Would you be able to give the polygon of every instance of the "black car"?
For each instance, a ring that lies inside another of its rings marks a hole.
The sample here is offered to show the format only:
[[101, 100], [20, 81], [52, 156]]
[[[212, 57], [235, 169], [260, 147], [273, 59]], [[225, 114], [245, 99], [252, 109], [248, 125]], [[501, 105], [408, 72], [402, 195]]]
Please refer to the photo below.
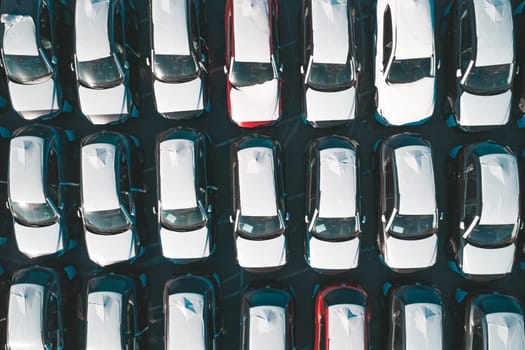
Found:
[[109, 274], [95, 277], [88, 280], [87, 287], [85, 316], [86, 324], [85, 349], [117, 349], [138, 350], [144, 347], [145, 333], [147, 329], [146, 324], [145, 306], [147, 298], [147, 281], [145, 275], [134, 277], [111, 273]]
[[417, 284], [413, 285], [405, 285], [392, 288], [389, 292], [388, 298], [389, 302], [388, 335], [386, 349], [392, 350], [403, 349], [444, 349], [444, 335], [443, 331], [444, 321], [443, 304], [440, 291], [433, 287]]
[[138, 139], [133, 136], [120, 133], [103, 131], [84, 137], [81, 142], [81, 203], [79, 213], [83, 221], [87, 251], [91, 260], [101, 266], [135, 260], [142, 252], [142, 242], [144, 238], [137, 222], [140, 194], [142, 185], [141, 180], [141, 168], [143, 160]]
[[503, 276], [511, 272], [515, 258], [516, 242], [520, 225], [520, 198], [518, 162], [516, 157], [510, 148], [491, 141], [487, 141], [468, 145], [458, 146], [452, 150], [450, 155], [454, 160], [455, 164], [451, 178], [454, 196], [451, 197], [454, 210], [452, 221], [450, 243], [460, 272], [469, 278], [478, 279], [489, 279]]
[[[304, 121], [312, 127], [331, 127], [343, 125], [356, 117], [357, 88], [359, 77], [359, 66], [356, 39], [356, 19], [354, 1], [349, 0], [329, 3], [318, 0], [303, 0], [302, 39], [302, 50], [301, 77], [303, 81], [302, 102], [302, 113]], [[315, 15], [316, 20], [312, 21]]]
[[167, 6], [158, 1], [149, 0], [150, 30], [150, 40], [151, 56], [148, 62], [151, 67], [154, 102], [157, 112], [167, 119], [187, 119], [200, 115], [209, 109], [208, 60], [208, 50], [206, 42], [206, 21], [205, 0], [195, 0], [173, 1]]
[[443, 112], [449, 126], [457, 126], [464, 131], [480, 131], [507, 124], [510, 116], [512, 94], [511, 90], [515, 69], [515, 50], [512, 7], [510, 0], [496, 1], [474, 0], [455, 0], [447, 7], [444, 28], [448, 27], [448, 37], [444, 38], [444, 42], [449, 44], [445, 51], [450, 53], [446, 63], [448, 80], [447, 100], [443, 102]]
[[156, 146], [157, 182], [157, 205], [155, 209], [157, 213], [158, 230], [160, 237], [163, 256], [175, 262], [183, 263], [206, 259], [213, 253], [215, 246], [212, 221], [212, 188], [208, 181], [210, 139], [205, 133], [191, 129], [178, 127], [166, 131], [157, 136]]
[[165, 349], [192, 348], [215, 350], [219, 348], [219, 337], [221, 333], [219, 316], [220, 290], [218, 277], [214, 275], [210, 277], [187, 274], [170, 280], [165, 284], [163, 298], [165, 326], [165, 334], [164, 339]]
[[21, 117], [28, 120], [52, 118], [62, 112], [68, 112], [72, 109], [70, 103], [64, 98], [59, 77], [58, 46], [57, 39], [58, 11], [61, 10], [59, 0], [38, 0], [32, 1], [6, 0], [0, 4], [1, 18], [0, 37], [2, 60], [1, 64], [6, 73], [8, 86], [12, 107]]
[[67, 348], [73, 344], [68, 343], [73, 334], [65, 332], [73, 320], [69, 317], [72, 315], [71, 305], [72, 297], [77, 293], [74, 279], [75, 273], [73, 267], [68, 267], [63, 270], [56, 270], [44, 267], [35, 266], [15, 272], [12, 277], [9, 295], [7, 323], [7, 349], [32, 348], [57, 349]]
[[71, 132], [41, 124], [34, 124], [17, 129], [13, 134], [10, 144], [8, 171], [8, 199], [7, 204], [12, 216], [12, 224], [19, 251], [30, 258], [60, 254], [72, 248], [75, 244], [70, 238], [71, 213], [73, 194], [65, 184], [69, 181], [71, 173], [66, 165], [70, 160], [69, 145], [74, 136]]
[[241, 350], [247, 350], [260, 349], [287, 350], [295, 348], [294, 333], [294, 322], [295, 304], [294, 297], [288, 288], [269, 286], [265, 286], [261, 288], [257, 288], [254, 286], [246, 289], [242, 295], [241, 306]]

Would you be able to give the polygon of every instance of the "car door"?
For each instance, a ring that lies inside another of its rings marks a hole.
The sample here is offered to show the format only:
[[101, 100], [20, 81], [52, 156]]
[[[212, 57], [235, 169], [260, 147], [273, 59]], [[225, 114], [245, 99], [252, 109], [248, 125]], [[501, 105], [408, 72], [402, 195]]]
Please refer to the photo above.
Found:
[[138, 342], [136, 340], [136, 335], [137, 331], [136, 326], [136, 312], [134, 303], [131, 298], [127, 300], [126, 309], [126, 350], [139, 350]]
[[460, 224], [460, 234], [463, 234], [464, 230], [467, 230], [469, 226], [473, 223], [476, 217], [480, 213], [478, 181], [478, 171], [475, 157], [471, 154], [468, 154], [466, 158], [463, 173], [463, 179], [464, 179], [462, 192], [463, 196], [463, 202], [462, 200], [463, 207], [460, 211], [461, 215]]
[[52, 65], [54, 70], [57, 60], [55, 50], [55, 44], [53, 27], [54, 25], [54, 19], [50, 0], [41, 0], [38, 9], [37, 19], [38, 23], [38, 35], [37, 42], [38, 46], [42, 48], [42, 53], [45, 59]]
[[382, 79], [385, 80], [388, 73], [389, 67], [393, 59], [394, 52], [393, 47], [393, 26], [391, 9], [389, 5], [387, 5], [383, 14], [383, 25], [382, 29], [381, 38], [382, 39], [379, 43], [381, 46], [381, 65], [380, 70], [382, 73]]
[[128, 64], [126, 55], [125, 34], [124, 11], [121, 0], [114, 1], [113, 13], [113, 17], [110, 22], [111, 24], [111, 29], [113, 37], [113, 48], [115, 51], [117, 59], [122, 69], [124, 69], [126, 77], [127, 75]]
[[226, 15], [226, 41], [225, 60], [226, 68], [229, 70], [231, 64], [231, 60], [233, 55], [233, 47], [234, 43], [233, 30], [233, 0], [228, 0], [227, 4]]
[[393, 304], [391, 319], [390, 328], [391, 326], [387, 350], [404, 350], [404, 318], [401, 301], [397, 298], [395, 298]]
[[62, 202], [62, 196], [60, 182], [60, 173], [59, 162], [58, 155], [59, 157], [56, 141], [52, 140], [49, 147], [49, 151], [47, 157], [47, 163], [45, 179], [47, 187], [47, 195], [49, 200], [54, 207], [62, 214], [63, 205]]
[[303, 16], [304, 16], [301, 29], [302, 33], [302, 53], [303, 55], [302, 60], [301, 73], [303, 77], [305, 86], [306, 85], [308, 69], [313, 50], [312, 37], [312, 25], [311, 4], [311, 0], [303, 0]]
[[[473, 64], [474, 58], [474, 51], [473, 47], [474, 43], [474, 31], [473, 12], [469, 0], [460, 0], [457, 15], [457, 22], [458, 24], [456, 34], [456, 39], [458, 43], [458, 47], [456, 59], [456, 71], [457, 85], [459, 89], [467, 73], [470, 64]], [[455, 93], [459, 94], [459, 90]]]
[[312, 220], [314, 220], [314, 213], [317, 208], [318, 196], [318, 174], [319, 170], [318, 161], [318, 153], [317, 149], [312, 152], [313, 154], [310, 158], [308, 163], [308, 167], [307, 171], [308, 177], [306, 186], [307, 186], [306, 192], [307, 194], [307, 208], [306, 213], [308, 216], [308, 226], [310, 226]]
[[134, 199], [131, 190], [130, 165], [130, 160], [128, 154], [124, 145], [120, 143], [119, 158], [119, 169], [118, 173], [119, 179], [119, 187], [120, 197], [123, 205], [128, 214], [132, 217], [133, 224], [135, 220], [134, 215], [135, 217]]
[[[380, 194], [380, 212], [383, 228], [383, 234], [387, 234], [384, 231], [388, 222], [391, 217], [395, 207], [396, 197], [395, 181], [393, 159], [393, 153], [391, 149], [387, 147], [384, 151], [381, 174], [380, 185], [381, 189]], [[382, 234], [378, 236], [382, 241], [384, 238]]]
[[49, 291], [46, 296], [46, 302], [44, 310], [44, 316], [45, 320], [44, 325], [45, 329], [44, 334], [44, 342], [53, 350], [63, 348], [62, 320], [61, 309], [61, 299], [58, 292], [57, 284], [53, 283]]

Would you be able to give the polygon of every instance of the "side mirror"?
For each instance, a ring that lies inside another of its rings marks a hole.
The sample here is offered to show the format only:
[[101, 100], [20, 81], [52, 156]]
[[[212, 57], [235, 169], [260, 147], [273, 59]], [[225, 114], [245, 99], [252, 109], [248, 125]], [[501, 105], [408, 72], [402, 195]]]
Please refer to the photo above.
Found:
[[387, 221], [385, 216], [383, 213], [381, 216], [381, 222], [385, 224], [386, 224]]
[[5, 205], [6, 209], [10, 210], [9, 200], [8, 202], [6, 199]]
[[457, 69], [456, 72], [456, 77], [458, 78], [462, 76], [462, 72], [461, 69]]
[[157, 208], [154, 204], [154, 206], [152, 206], [152, 211], [154, 215], [157, 215], [158, 211], [157, 212]]
[[279, 70], [282, 74], [284, 70], [284, 65], [282, 62], [279, 67]]
[[226, 65], [224, 65], [223, 68], [224, 74], [227, 75], [228, 75], [228, 69]]
[[300, 67], [300, 71], [301, 75], [304, 75], [305, 71], [304, 73], [304, 67], [302, 64]]
[[229, 215], [229, 221], [232, 225], [234, 222], [234, 220], [232, 215]]
[[461, 230], [465, 230], [465, 225], [464, 221], [461, 221], [459, 224], [460, 231]]
[[146, 64], [149, 68], [151, 65], [150, 58], [146, 56], [145, 61]]
[[309, 223], [309, 219], [307, 215], [306, 216], [305, 214], [304, 219], [305, 224], [308, 224]]
[[57, 57], [56, 56], [52, 56], [51, 63], [52, 61], [52, 64], [56, 65], [58, 61]]
[[291, 217], [289, 212], [287, 212], [285, 218], [286, 221], [290, 221], [290, 219]]
[[80, 207], [78, 208], [77, 209], [77, 216], [78, 218], [82, 218], [82, 211]]
[[209, 213], [210, 215], [213, 211], [213, 207], [212, 204], [209, 204], [207, 208], [208, 215]]

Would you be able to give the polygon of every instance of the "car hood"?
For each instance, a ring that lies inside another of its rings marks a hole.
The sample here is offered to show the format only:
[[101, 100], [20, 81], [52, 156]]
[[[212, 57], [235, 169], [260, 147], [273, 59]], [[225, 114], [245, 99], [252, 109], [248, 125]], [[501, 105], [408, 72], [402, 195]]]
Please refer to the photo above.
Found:
[[286, 241], [284, 234], [275, 238], [264, 240], [251, 240], [238, 236], [236, 240], [237, 259], [240, 266], [244, 268], [273, 268], [283, 266], [287, 262]]
[[210, 254], [210, 240], [208, 228], [206, 226], [195, 231], [185, 232], [178, 232], [169, 230], [163, 227], [160, 228], [160, 236], [163, 256], [167, 258], [176, 260], [181, 259], [181, 260], [188, 259], [202, 259], [208, 257]]
[[135, 239], [132, 229], [119, 234], [111, 235], [102, 235], [93, 233], [85, 230], [85, 236], [86, 246], [90, 260], [101, 266], [105, 266], [128, 261], [136, 257], [135, 244]]
[[306, 107], [305, 116], [308, 121], [323, 121], [346, 120], [355, 119], [356, 90], [354, 86], [345, 90], [331, 92], [315, 90], [311, 88], [307, 88], [305, 95], [305, 101]]
[[310, 266], [315, 269], [332, 270], [343, 270], [357, 268], [360, 248], [360, 240], [357, 238], [345, 241], [335, 242], [324, 241], [312, 236], [308, 242], [308, 255], [307, 259]]
[[[122, 84], [115, 87], [104, 89], [92, 89], [79, 85], [78, 90], [78, 97], [82, 113], [87, 116], [122, 115], [128, 114], [128, 98], [126, 88], [124, 84]], [[96, 119], [91, 121], [95, 124], [99, 124]]]
[[473, 246], [467, 243], [463, 249], [462, 258], [462, 270], [465, 274], [474, 275], [499, 275], [509, 273], [511, 272], [514, 260], [515, 250], [515, 244], [511, 244], [505, 247], [492, 249], [487, 249]]
[[204, 82], [199, 76], [196, 79], [182, 83], [167, 83], [157, 80], [154, 81], [153, 85], [156, 108], [159, 113], [168, 113], [192, 111], [199, 111], [204, 109]]
[[229, 93], [231, 117], [235, 123], [268, 121], [271, 122], [277, 120], [280, 115], [280, 98], [279, 83], [277, 79], [273, 79], [262, 84], [237, 88], [232, 86]]
[[510, 89], [505, 92], [497, 95], [486, 96], [471, 94], [465, 91], [460, 95], [459, 102], [459, 117], [458, 124], [461, 126], [492, 126], [503, 125], [507, 123], [509, 119], [511, 106], [511, 100], [512, 94]]
[[59, 110], [59, 104], [56, 86], [54, 79], [52, 78], [37, 84], [20, 84], [10, 81], [8, 83], [9, 92], [12, 106], [14, 110], [20, 114], [26, 119], [31, 120], [50, 114]]
[[30, 258], [34, 258], [57, 253], [64, 249], [64, 245], [61, 227], [59, 222], [45, 227], [32, 227], [21, 225], [14, 221], [14, 233], [19, 251]]
[[384, 256], [385, 262], [387, 266], [393, 269], [423, 269], [433, 266], [436, 260], [437, 246], [437, 235], [434, 234], [426, 238], [410, 240], [396, 238], [392, 236], [388, 236], [385, 241]]
[[415, 82], [403, 84], [390, 84], [385, 82], [377, 87], [378, 91], [378, 104], [377, 111], [386, 122], [391, 125], [402, 125], [419, 123], [432, 116], [434, 110], [435, 100], [435, 78], [422, 78]]

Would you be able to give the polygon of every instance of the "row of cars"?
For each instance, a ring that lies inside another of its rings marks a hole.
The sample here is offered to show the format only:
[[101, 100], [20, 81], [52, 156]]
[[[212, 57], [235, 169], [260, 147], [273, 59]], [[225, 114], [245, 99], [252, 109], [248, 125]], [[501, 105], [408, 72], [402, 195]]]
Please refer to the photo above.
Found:
[[[513, 266], [520, 226], [520, 190], [517, 158], [510, 148], [488, 141], [454, 147], [450, 153], [452, 168], [450, 188], [454, 189], [450, 207], [451, 216], [450, 243], [460, 272], [470, 278], [493, 278], [510, 273]], [[70, 188], [71, 133], [49, 126], [36, 124], [17, 129], [9, 142], [8, 199], [18, 249], [30, 259], [65, 253], [75, 245], [69, 235], [71, 220], [78, 202]], [[104, 131], [84, 137], [80, 143], [80, 203], [77, 214], [81, 218], [89, 259], [101, 266], [133, 261], [142, 254], [146, 234], [141, 221], [142, 152], [138, 139], [126, 134]], [[408, 272], [429, 268], [435, 264], [438, 246], [438, 228], [441, 216], [437, 205], [434, 167], [430, 142], [416, 134], [403, 132], [376, 143], [378, 170], [378, 244], [382, 260], [391, 270]], [[361, 206], [360, 173], [358, 144], [346, 137], [334, 135], [313, 140], [306, 147], [305, 226], [305, 255], [309, 266], [320, 271], [344, 271], [358, 267], [363, 217]], [[163, 131], [156, 140], [157, 203], [154, 208], [163, 256], [176, 263], [187, 263], [206, 259], [215, 251], [213, 205], [216, 188], [210, 184], [210, 140], [204, 132], [179, 127]], [[286, 264], [288, 259], [286, 227], [289, 217], [286, 207], [282, 148], [279, 142], [266, 136], [254, 135], [239, 139], [231, 147], [232, 211], [231, 220], [238, 264], [244, 269], [256, 272], [274, 270]]]
[[[510, 1], [455, 0], [447, 7], [442, 26], [445, 51], [451, 53], [444, 63], [449, 89], [443, 110], [449, 121], [467, 132], [506, 124], [510, 118], [513, 82], [516, 68], [512, 6]], [[413, 125], [422, 123], [433, 115], [436, 102], [436, 79], [441, 63], [435, 44], [435, 27], [431, 0], [379, 0], [376, 7], [375, 44], [375, 100], [377, 120], [386, 125]], [[137, 5], [133, 0], [77, 0], [74, 6], [74, 57], [71, 66], [75, 73], [80, 110], [93, 124], [114, 124], [138, 115], [139, 96], [130, 75], [143, 56], [130, 43], [139, 27]], [[354, 1], [303, 0], [301, 33], [302, 57], [300, 68], [303, 88], [302, 109], [305, 121], [316, 128], [342, 125], [355, 118], [358, 107], [357, 91], [363, 56], [357, 43], [356, 11]], [[228, 0], [225, 7], [226, 62], [225, 66], [228, 112], [234, 123], [241, 127], [250, 128], [274, 124], [282, 114], [282, 66], [279, 56], [279, 6], [276, 0]], [[167, 118], [180, 119], [199, 115], [209, 108], [208, 55], [206, 41], [206, 12], [203, 0], [149, 0], [150, 55], [145, 59], [149, 67], [156, 111]], [[49, 118], [69, 109], [58, 79], [59, 64], [55, 50], [57, 9], [53, 9], [54, 0], [41, 0], [22, 4], [18, 1], [10, 0], [2, 2], [2, 64], [6, 72], [12, 107], [25, 119]]]
[[[147, 324], [144, 311], [148, 292], [145, 275], [134, 278], [117, 274], [99, 275], [88, 280], [80, 311], [84, 332], [73, 331], [72, 301], [78, 288], [74, 286], [74, 271], [69, 268], [62, 270], [35, 266], [14, 272], [9, 288], [6, 317], [5, 343], [8, 349], [42, 348], [49, 349], [70, 348], [75, 341], [86, 349], [121, 349], [138, 350], [144, 347], [147, 334]], [[220, 348], [221, 328], [221, 297], [219, 281], [216, 276], [184, 275], [170, 280], [165, 284], [163, 294], [164, 334], [163, 341], [165, 349], [215, 350]], [[439, 290], [428, 285], [415, 284], [387, 287], [388, 305], [386, 311], [388, 318], [386, 349], [444, 349], [445, 339], [444, 323], [445, 319], [444, 304]], [[371, 312], [367, 292], [363, 289], [350, 283], [328, 285], [316, 290], [314, 301], [314, 349], [369, 349]], [[459, 350], [525, 350], [525, 334], [523, 312], [520, 302], [512, 296], [497, 293], [465, 295], [461, 290], [459, 300], [463, 305], [464, 336]], [[294, 332], [295, 300], [293, 292], [287, 287], [263, 284], [250, 286], [243, 291], [241, 302], [241, 348], [248, 350], [277, 350], [294, 349]]]

